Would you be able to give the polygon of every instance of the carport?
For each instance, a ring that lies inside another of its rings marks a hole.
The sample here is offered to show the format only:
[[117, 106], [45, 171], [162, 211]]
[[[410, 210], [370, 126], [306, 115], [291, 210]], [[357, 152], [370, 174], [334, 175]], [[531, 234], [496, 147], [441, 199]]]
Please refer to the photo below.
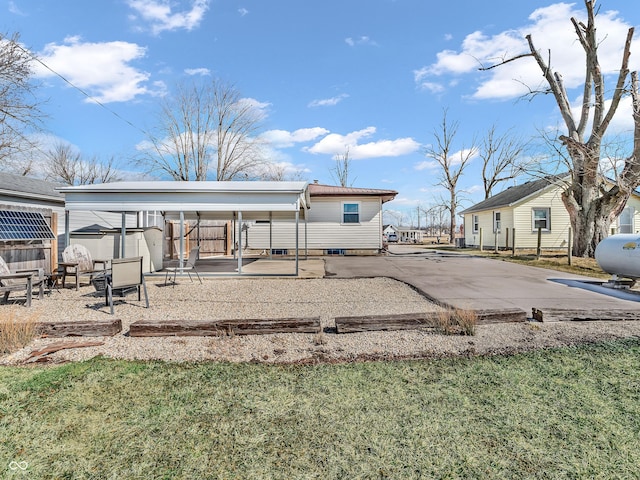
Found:
[[[287, 182], [243, 181], [209, 182], [152, 181], [148, 182], [122, 182], [64, 187], [59, 190], [65, 197], [65, 239], [67, 246], [70, 240], [69, 219], [75, 212], [90, 211], [118, 212], [122, 213], [122, 238], [126, 237], [127, 215], [135, 215], [147, 211], [161, 211], [166, 220], [180, 220], [179, 268], [182, 268], [186, 256], [184, 241], [185, 231], [184, 222], [190, 220], [232, 220], [236, 226], [233, 231], [241, 230], [242, 221], [268, 220], [271, 225], [274, 221], [295, 219], [295, 277], [299, 272], [300, 238], [299, 224], [302, 219], [306, 222], [310, 202], [307, 182]], [[236, 235], [237, 245], [237, 274], [242, 275], [242, 235]], [[121, 242], [120, 258], [126, 257], [125, 242]], [[307, 241], [305, 228], [304, 247], [306, 252]]]

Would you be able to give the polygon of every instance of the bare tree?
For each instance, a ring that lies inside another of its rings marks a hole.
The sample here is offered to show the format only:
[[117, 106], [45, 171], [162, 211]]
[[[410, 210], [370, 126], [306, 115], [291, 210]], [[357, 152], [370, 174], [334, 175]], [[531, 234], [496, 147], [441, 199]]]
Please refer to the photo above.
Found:
[[117, 171], [114, 165], [115, 162], [112, 156], [106, 163], [102, 162], [96, 157], [92, 157], [87, 159], [83, 158], [81, 154], [73, 150], [69, 145], [60, 143], [56, 145], [47, 153], [48, 161], [46, 168], [46, 178], [53, 181], [58, 181], [70, 185], [83, 185], [101, 183], [105, 183], [122, 180], [122, 176]]
[[19, 44], [19, 33], [11, 36], [0, 34], [0, 164], [5, 164], [14, 155], [32, 147], [25, 134], [28, 130], [37, 128], [43, 115], [39, 108], [40, 104], [35, 94], [35, 85], [31, 82], [33, 56]]
[[482, 161], [482, 174], [485, 197], [485, 200], [492, 195], [493, 189], [503, 182], [514, 179], [523, 173], [526, 167], [527, 163], [522, 156], [526, 143], [521, 138], [514, 136], [512, 132], [498, 133], [495, 125], [492, 125], [487, 132], [478, 150], [478, 155]]
[[349, 157], [349, 148], [347, 147], [344, 154], [336, 156], [336, 163], [335, 167], [331, 171], [331, 175], [332, 179], [338, 183], [342, 187], [349, 187], [353, 185], [354, 179], [350, 182], [350, 170], [351, 160]]
[[[587, 24], [571, 18], [577, 38], [585, 53], [585, 76], [580, 113], [574, 113], [560, 73], [552, 70], [549, 52], [547, 59], [536, 49], [531, 35], [526, 36], [529, 52], [503, 61], [491, 68], [525, 57], [533, 57], [542, 72], [548, 87], [546, 91], [533, 93], [551, 93], [556, 101], [566, 129], [566, 134], [559, 137], [570, 158], [570, 182], [561, 196], [569, 214], [574, 233], [573, 254], [577, 256], [594, 256], [596, 245], [607, 235], [611, 222], [620, 214], [630, 195], [640, 184], [640, 97], [637, 71], [629, 71], [630, 51], [634, 33], [634, 27], [628, 29], [615, 85], [613, 90], [607, 90], [605, 79], [598, 57], [599, 40], [596, 35], [595, 13], [595, 0], [585, 0], [587, 15]], [[599, 172], [603, 139], [623, 97], [627, 92], [631, 95], [633, 111], [634, 133], [632, 150], [625, 155], [623, 165], [614, 184], [607, 182]], [[608, 91], [612, 92], [611, 98], [605, 98]]]
[[212, 171], [216, 180], [222, 181], [247, 178], [252, 170], [262, 161], [261, 150], [257, 135], [261, 126], [261, 116], [253, 103], [241, 97], [235, 87], [218, 80], [214, 80], [207, 83], [179, 84], [175, 95], [163, 101], [155, 135], [148, 134], [149, 148], [140, 161], [152, 173], [158, 169], [176, 180], [207, 180]]
[[446, 109], [443, 114], [443, 118], [439, 128], [434, 130], [435, 145], [425, 148], [425, 155], [437, 163], [440, 169], [439, 182], [435, 185], [442, 186], [448, 193], [448, 198], [444, 203], [450, 216], [449, 235], [449, 243], [453, 243], [456, 227], [456, 211], [461, 201], [460, 193], [458, 189], [458, 182], [463, 172], [473, 158], [476, 153], [476, 148], [473, 141], [470, 147], [457, 152], [453, 152], [453, 143], [459, 128], [459, 122], [448, 122]]

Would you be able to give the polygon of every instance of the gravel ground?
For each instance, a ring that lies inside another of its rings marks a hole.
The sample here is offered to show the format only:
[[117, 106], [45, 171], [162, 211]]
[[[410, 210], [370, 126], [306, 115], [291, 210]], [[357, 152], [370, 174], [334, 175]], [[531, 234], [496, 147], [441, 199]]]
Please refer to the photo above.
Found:
[[[422, 330], [335, 334], [335, 316], [419, 313], [440, 309], [406, 284], [386, 278], [360, 279], [205, 279], [202, 284], [181, 280], [175, 287], [162, 285], [163, 279], [151, 278], [148, 282], [150, 308], [146, 309], [133, 293], [115, 304], [115, 318], [122, 319], [123, 331], [113, 337], [73, 338], [41, 338], [15, 353], [0, 358], [0, 364], [13, 365], [25, 363], [32, 351], [60, 342], [76, 343], [83, 340], [105, 342], [101, 346], [63, 350], [47, 356], [51, 362], [80, 361], [99, 355], [119, 359], [181, 361], [229, 361], [236, 362], [305, 363], [402, 358], [429, 358], [459, 355], [478, 355], [510, 353], [585, 342], [640, 336], [640, 322], [627, 321], [609, 322], [577, 322], [498, 324], [478, 326], [475, 336], [449, 336]], [[280, 334], [214, 337], [165, 337], [135, 338], [127, 335], [131, 323], [140, 319], [213, 319], [282, 318], [295, 316], [306, 317], [320, 316], [323, 330], [321, 334]], [[32, 309], [16, 308], [20, 314], [36, 314], [39, 320], [58, 321], [101, 319], [112, 318], [102, 296], [97, 294], [91, 286], [85, 286], [78, 292], [72, 289], [55, 290], [43, 300], [35, 300]]]

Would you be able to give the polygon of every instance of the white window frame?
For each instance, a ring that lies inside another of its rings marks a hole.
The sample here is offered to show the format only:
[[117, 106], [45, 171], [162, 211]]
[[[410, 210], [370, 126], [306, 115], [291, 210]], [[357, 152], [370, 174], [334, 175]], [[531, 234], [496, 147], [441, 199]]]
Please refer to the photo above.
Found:
[[546, 213], [545, 219], [546, 227], [542, 228], [542, 232], [547, 232], [551, 231], [551, 209], [547, 207], [532, 207], [531, 213], [532, 229], [533, 232], [537, 232], [538, 228], [536, 225], [536, 218], [535, 211], [545, 211]]
[[[341, 203], [341, 224], [346, 225], [359, 225], [361, 216], [361, 202], [351, 202], [345, 201]], [[347, 205], [357, 205], [357, 212], [348, 212], [344, 210]], [[349, 222], [345, 221], [345, 215], [357, 215], [357, 221], [353, 222], [349, 221]]]
[[472, 233], [478, 233], [479, 231], [479, 215], [477, 214], [472, 214]]
[[494, 211], [493, 214], [493, 231], [494, 233], [502, 231], [501, 230], [501, 226], [502, 222], [501, 215], [501, 211]]

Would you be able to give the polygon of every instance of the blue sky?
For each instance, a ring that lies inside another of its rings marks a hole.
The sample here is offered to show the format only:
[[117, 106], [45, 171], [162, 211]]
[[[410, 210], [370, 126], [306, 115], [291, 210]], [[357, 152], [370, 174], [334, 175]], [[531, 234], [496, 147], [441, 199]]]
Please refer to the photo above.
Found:
[[[3, 32], [19, 32], [24, 46], [36, 53], [45, 64], [105, 106], [101, 107], [43, 67], [37, 69], [41, 95], [48, 99], [43, 148], [56, 142], [67, 142], [87, 156], [118, 159], [120, 168], [135, 170], [130, 160], [154, 123], [159, 101], [177, 82], [196, 76], [216, 77], [234, 84], [244, 97], [252, 99], [264, 114], [265, 137], [271, 141], [271, 159], [294, 171], [302, 171], [304, 180], [334, 183], [331, 173], [336, 157], [349, 149], [353, 186], [394, 189], [400, 193], [386, 208], [410, 214], [419, 205], [427, 207], [436, 203], [444, 191], [435, 186], [438, 172], [424, 155], [447, 108], [449, 120], [460, 122], [455, 148], [465, 149], [493, 125], [500, 131], [511, 130], [527, 138], [559, 122], [557, 108], [549, 95], [523, 101], [524, 86], [540, 86], [541, 74], [531, 58], [488, 72], [478, 72], [478, 65], [526, 51], [524, 36], [531, 33], [538, 49], [552, 48], [552, 66], [563, 74], [571, 99], [579, 100], [584, 60], [569, 18], [573, 15], [583, 18], [583, 2], [567, 3], [533, 0], [450, 1], [400, 0], [91, 0], [1, 0]], [[640, 24], [640, 11], [631, 0], [602, 0], [598, 20], [603, 70], [616, 71], [628, 27]], [[469, 206], [483, 198], [478, 159], [473, 161], [460, 181]], [[631, 119], [628, 101], [619, 112], [614, 128], [623, 134], [630, 133]], [[638, 69], [640, 54], [631, 59], [632, 69]], [[637, 34], [633, 53], [640, 51]]]

